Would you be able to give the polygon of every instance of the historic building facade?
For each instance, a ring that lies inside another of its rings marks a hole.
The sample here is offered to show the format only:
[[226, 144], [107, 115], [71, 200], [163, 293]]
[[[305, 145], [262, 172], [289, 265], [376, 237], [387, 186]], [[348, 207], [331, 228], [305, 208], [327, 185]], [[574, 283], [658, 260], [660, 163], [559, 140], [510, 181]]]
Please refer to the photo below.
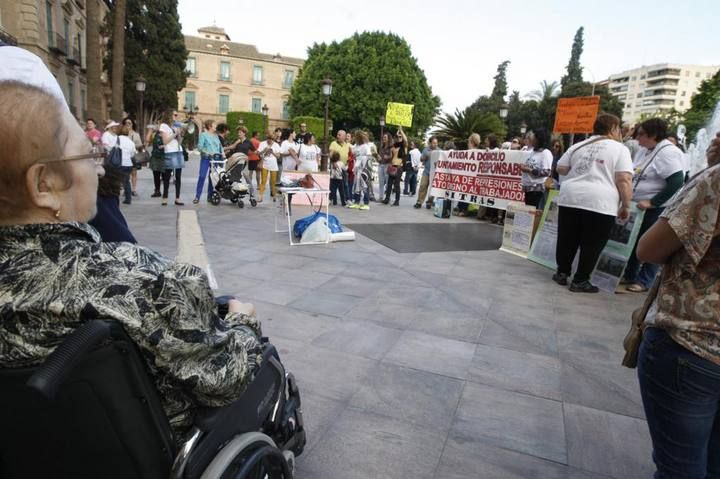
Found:
[[186, 112], [195, 111], [198, 119], [202, 120], [210, 118], [223, 122], [228, 111], [245, 111], [261, 113], [266, 105], [270, 127], [287, 125], [290, 90], [304, 62], [303, 59], [284, 57], [279, 54], [268, 54], [260, 53], [256, 46], [232, 42], [223, 28], [213, 26], [199, 29], [197, 36], [185, 36], [185, 42], [188, 53], [186, 68], [188, 75], [186, 86], [178, 93], [178, 109]]

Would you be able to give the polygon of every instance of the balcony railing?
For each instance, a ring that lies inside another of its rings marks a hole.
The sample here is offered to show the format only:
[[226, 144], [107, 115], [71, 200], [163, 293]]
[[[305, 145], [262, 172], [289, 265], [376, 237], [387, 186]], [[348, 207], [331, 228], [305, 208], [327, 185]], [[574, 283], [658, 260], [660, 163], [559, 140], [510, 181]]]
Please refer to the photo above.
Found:
[[0, 41], [1, 41], [6, 44], [12, 46], [16, 46], [17, 44], [17, 39], [4, 30], [5, 29], [0, 28]]
[[67, 57], [67, 61], [69, 64], [80, 65], [81, 61], [80, 52], [78, 48], [72, 48], [72, 53]]
[[60, 55], [66, 55], [67, 51], [66, 50], [66, 43], [64, 38], [57, 32], [53, 38], [53, 45], [49, 45], [49, 49], [53, 52]]
[[681, 73], [681, 69], [661, 69], [649, 72], [648, 71], [647, 78], [653, 78], [661, 76], [675, 76], [679, 77]]

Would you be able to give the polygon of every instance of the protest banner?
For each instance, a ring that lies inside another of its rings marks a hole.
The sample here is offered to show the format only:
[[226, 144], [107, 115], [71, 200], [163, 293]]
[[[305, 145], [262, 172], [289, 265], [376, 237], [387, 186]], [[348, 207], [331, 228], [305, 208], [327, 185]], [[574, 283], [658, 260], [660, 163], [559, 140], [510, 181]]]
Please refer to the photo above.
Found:
[[433, 162], [431, 189], [432, 196], [505, 210], [509, 202], [524, 202], [524, 194], [522, 190], [520, 166], [524, 164], [530, 152], [503, 150], [467, 150], [461, 151], [452, 150], [433, 152], [431, 158]]
[[500, 250], [526, 258], [529, 252], [532, 240], [533, 229], [535, 220], [535, 207], [522, 203], [512, 202], [507, 205], [503, 233], [503, 241]]
[[591, 133], [598, 113], [600, 100], [599, 96], [563, 98], [558, 99], [553, 132], [558, 133], [572, 134], [577, 133]]
[[388, 102], [385, 118], [386, 124], [391, 125], [403, 126], [408, 128], [412, 126], [414, 104], [404, 104], [400, 103]]
[[[602, 290], [611, 293], [615, 291], [620, 281], [638, 235], [644, 214], [643, 210], [638, 209], [634, 201], [631, 205], [630, 218], [625, 223], [617, 220], [611, 231], [609, 239], [599, 258], [591, 277], [591, 282]], [[549, 193], [538, 230], [527, 258], [530, 260], [553, 270], [558, 269], [555, 257], [558, 229], [558, 218], [559, 208], [557, 204], [558, 191], [554, 190]], [[573, 266], [573, 271], [577, 263], [577, 256]]]

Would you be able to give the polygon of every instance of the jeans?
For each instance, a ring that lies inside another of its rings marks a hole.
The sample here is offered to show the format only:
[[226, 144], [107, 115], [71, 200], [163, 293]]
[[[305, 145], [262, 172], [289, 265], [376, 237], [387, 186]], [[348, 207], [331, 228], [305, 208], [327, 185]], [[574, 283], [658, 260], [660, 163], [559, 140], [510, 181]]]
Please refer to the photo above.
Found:
[[720, 479], [720, 366], [698, 356], [676, 343], [664, 330], [651, 327], [645, 331], [638, 358], [638, 376], [644, 408], [653, 445], [653, 457], [657, 470], [654, 479]]
[[402, 193], [407, 194], [414, 196], [416, 192], [417, 184], [417, 173], [415, 170], [405, 171], [404, 192]]
[[276, 185], [278, 177], [278, 171], [274, 171], [263, 169], [261, 176], [261, 183], [258, 188], [259, 190], [259, 197], [262, 199], [264, 196], [265, 189], [267, 185], [268, 175], [270, 178], [271, 196], [276, 198]]
[[640, 263], [636, 256], [636, 252], [637, 244], [644, 233], [657, 221], [664, 209], [665, 208], [652, 208], [646, 210], [640, 230], [635, 244], [625, 269], [624, 278], [629, 281], [638, 283], [647, 288], [651, 287], [660, 268], [660, 265], [648, 263]]
[[124, 199], [124, 203], [131, 203], [132, 197], [132, 189], [130, 179], [130, 174], [134, 167], [122, 167], [121, 169], [123, 185]]
[[342, 206], [346, 206], [346, 200], [345, 191], [342, 179], [330, 178], [330, 200], [333, 205], [337, 205], [337, 195], [339, 191], [339, 194]]
[[[199, 199], [202, 194], [203, 189], [205, 181], [208, 176], [208, 172], [210, 168], [210, 164], [211, 158], [203, 155], [201, 159], [197, 181], [195, 198]], [[209, 178], [208, 180], [208, 191], [207, 196], [208, 200], [212, 197], [213, 191], [213, 187]]]
[[577, 270], [573, 279], [574, 284], [588, 280], [608, 239], [615, 220], [613, 216], [576, 208], [559, 206], [558, 233], [556, 251], [557, 272], [570, 276], [572, 263], [579, 248], [580, 253]]
[[388, 181], [387, 168], [388, 164], [378, 164], [378, 173], [379, 195], [382, 197], [385, 193], [386, 185]]

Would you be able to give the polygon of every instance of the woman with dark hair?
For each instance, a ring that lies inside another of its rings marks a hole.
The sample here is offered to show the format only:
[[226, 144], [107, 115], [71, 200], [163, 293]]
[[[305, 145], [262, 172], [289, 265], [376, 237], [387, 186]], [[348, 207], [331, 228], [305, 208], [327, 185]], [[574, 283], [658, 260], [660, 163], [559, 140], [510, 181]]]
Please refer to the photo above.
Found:
[[[136, 130], [134, 120], [128, 117], [127, 117], [122, 120], [122, 126], [128, 128], [128, 135], [127, 135], [134, 144], [137, 152], [143, 151], [144, 147], [142, 139], [140, 135]], [[139, 165], [133, 167], [131, 171], [130, 178], [132, 190], [132, 196], [138, 196], [137, 189], [137, 171], [141, 169], [141, 165]]]
[[[216, 132], [215, 120], [207, 119], [204, 123], [204, 131], [200, 135], [197, 147], [201, 155], [201, 160], [196, 188], [196, 193], [193, 200], [193, 204], [199, 203], [205, 183], [214, 155], [218, 154], [222, 154], [223, 150], [220, 140]], [[212, 180], [208, 179], [208, 183], [207, 200], [210, 201], [213, 194]]]
[[321, 151], [315, 143], [315, 135], [307, 131], [302, 139], [302, 144], [299, 145], [297, 153], [298, 157], [298, 163], [297, 170], [308, 173], [319, 172], [319, 167], [321, 155]]
[[553, 158], [552, 154], [548, 148], [550, 136], [546, 129], [541, 128], [535, 131], [532, 136], [532, 150], [524, 165], [519, 168], [523, 171], [521, 182], [523, 191], [525, 194], [525, 204], [539, 208], [545, 192], [545, 180], [550, 176]]
[[[644, 213], [642, 224], [639, 231], [638, 239], [655, 223], [662, 213], [666, 202], [683, 186], [685, 178], [683, 153], [668, 140], [667, 123], [658, 117], [641, 122], [637, 130], [637, 139], [641, 147], [634, 158], [633, 199]], [[636, 255], [637, 240], [626, 267], [622, 284], [627, 285], [626, 291], [641, 293], [649, 290], [659, 270], [659, 265], [648, 263], [641, 263]]]
[[182, 169], [184, 168], [184, 159], [180, 143], [182, 135], [181, 127], [173, 128], [169, 125], [177, 118], [177, 114], [172, 110], [167, 110], [162, 117], [162, 122], [159, 128], [164, 146], [164, 167], [162, 180], [163, 184], [162, 201], [162, 205], [168, 205], [168, 193], [171, 176], [175, 175], [175, 205], [180, 206], [185, 205], [180, 199]]
[[401, 190], [400, 184], [402, 176], [402, 166], [405, 162], [405, 158], [407, 154], [407, 137], [400, 126], [396, 134], [396, 140], [391, 150], [392, 156], [388, 170], [395, 174], [388, 173], [389, 179], [385, 194], [384, 204], [389, 204], [393, 189], [395, 193], [395, 200], [391, 206], [399, 206], [399, 202]]
[[378, 172], [379, 196], [384, 196], [387, 184], [389, 183], [389, 178], [387, 174], [387, 169], [392, 158], [392, 149], [393, 145], [392, 136], [390, 132], [383, 133], [379, 151]]
[[164, 170], [164, 146], [161, 133], [157, 129], [155, 125], [149, 125], [146, 139], [146, 143], [150, 150], [150, 158], [149, 165], [153, 174], [154, 190], [153, 194], [150, 196], [153, 198], [160, 197], [161, 195], [162, 174]]
[[298, 146], [295, 142], [295, 132], [291, 129], [282, 129], [280, 144], [280, 152], [282, 156], [282, 159], [278, 175], [281, 176], [283, 171], [292, 171], [297, 170], [299, 164], [299, 160], [297, 152]]
[[632, 163], [628, 149], [621, 142], [620, 119], [614, 115], [599, 114], [594, 124], [593, 135], [588, 139], [572, 146], [559, 160], [556, 167], [558, 173], [565, 176], [557, 202], [559, 206], [558, 236], [556, 248], [557, 271], [552, 280], [561, 285], [567, 285], [574, 259], [579, 250], [578, 266], [570, 286], [571, 292], [597, 293], [600, 289], [590, 283], [590, 276], [609, 238], [617, 216], [624, 221], [628, 219], [631, 194]]

